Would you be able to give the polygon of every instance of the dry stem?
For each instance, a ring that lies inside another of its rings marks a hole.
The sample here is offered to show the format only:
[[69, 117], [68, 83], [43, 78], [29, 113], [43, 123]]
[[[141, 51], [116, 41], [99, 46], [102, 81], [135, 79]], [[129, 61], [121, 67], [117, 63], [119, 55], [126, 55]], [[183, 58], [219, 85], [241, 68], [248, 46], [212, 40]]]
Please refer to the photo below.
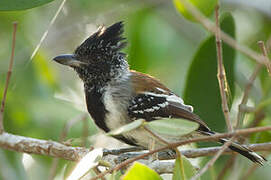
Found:
[[221, 99], [222, 103], [222, 108], [224, 115], [227, 127], [229, 132], [232, 132], [233, 130], [232, 125], [230, 120], [228, 104], [227, 99], [227, 82], [225, 70], [223, 62], [222, 48], [222, 44], [221, 37], [219, 29], [220, 29], [219, 24], [219, 5], [217, 5], [215, 9], [216, 25], [216, 31], [215, 35], [216, 39], [217, 59], [218, 62], [216, 63], [218, 64], [217, 71], [217, 76], [219, 84], [220, 90]]
[[17, 26], [17, 22], [14, 22], [13, 25], [12, 43], [12, 50], [10, 60], [10, 62], [7, 74], [6, 82], [5, 84], [3, 96], [1, 104], [0, 115], [0, 133], [1, 135], [4, 131], [3, 118], [4, 120], [4, 111], [6, 99], [7, 92], [9, 83], [12, 73], [12, 69], [14, 60], [15, 48], [16, 36]]

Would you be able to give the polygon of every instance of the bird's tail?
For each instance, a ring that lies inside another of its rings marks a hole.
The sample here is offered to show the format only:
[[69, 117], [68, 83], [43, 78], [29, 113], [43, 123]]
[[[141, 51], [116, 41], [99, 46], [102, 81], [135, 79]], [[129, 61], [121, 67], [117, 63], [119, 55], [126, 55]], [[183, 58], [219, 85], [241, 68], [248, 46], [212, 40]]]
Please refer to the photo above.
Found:
[[[253, 151], [248, 148], [247, 147], [236, 142], [232, 142], [230, 146], [228, 147], [232, 150], [244, 156], [252, 161], [261, 165], [263, 165], [265, 161], [268, 161], [265, 158]], [[219, 142], [223, 144], [229, 141], [228, 139], [222, 138], [218, 140], [220, 141]], [[217, 133], [213, 132], [206, 132], [203, 134], [210, 135], [214, 135]]]

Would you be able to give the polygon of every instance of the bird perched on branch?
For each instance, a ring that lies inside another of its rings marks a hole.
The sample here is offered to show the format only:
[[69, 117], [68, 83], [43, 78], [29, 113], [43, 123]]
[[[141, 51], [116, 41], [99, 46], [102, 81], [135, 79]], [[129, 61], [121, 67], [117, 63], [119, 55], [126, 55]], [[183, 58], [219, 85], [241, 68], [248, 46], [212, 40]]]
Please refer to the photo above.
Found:
[[[89, 113], [98, 127], [106, 132], [116, 129], [133, 121], [139, 119], [143, 119], [148, 122], [164, 118], [179, 118], [198, 123], [199, 127], [196, 131], [189, 134], [190, 137], [201, 135], [204, 136], [211, 136], [215, 134], [193, 111], [192, 106], [184, 104], [183, 100], [155, 78], [146, 74], [130, 70], [126, 59], [126, 55], [120, 50], [126, 46], [125, 38], [122, 36], [123, 32], [123, 22], [118, 22], [107, 28], [103, 27], [89, 37], [77, 48], [73, 54], [67, 54], [54, 57], [55, 62], [72, 67], [83, 81], [87, 107]], [[149, 134], [143, 128], [139, 128], [114, 137], [128, 144], [148, 148], [150, 141]], [[238, 152], [252, 161], [261, 164], [266, 160], [263, 157], [254, 152], [242, 145], [233, 142], [229, 147], [232, 150]], [[169, 143], [179, 141], [189, 137], [183, 136], [169, 139], [165, 138]], [[227, 142], [227, 139], [220, 139], [221, 144]], [[156, 147], [164, 144], [157, 140]]]

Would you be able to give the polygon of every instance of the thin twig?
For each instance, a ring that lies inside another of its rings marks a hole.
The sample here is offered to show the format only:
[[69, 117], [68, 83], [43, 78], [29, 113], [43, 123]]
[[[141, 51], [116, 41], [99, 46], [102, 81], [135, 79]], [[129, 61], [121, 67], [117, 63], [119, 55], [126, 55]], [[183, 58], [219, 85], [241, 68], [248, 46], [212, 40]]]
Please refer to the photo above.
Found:
[[[223, 41], [232, 47], [241, 52], [245, 55], [252, 59], [261, 64], [264, 64], [269, 70], [271, 69], [270, 64], [270, 62], [266, 60], [266, 58], [247, 47], [243, 45], [240, 44], [231, 37], [224, 32], [220, 29], [219, 30], [220, 34]], [[192, 14], [196, 20], [202, 24], [206, 29], [214, 34], [216, 33], [216, 27], [212, 21], [211, 21], [207, 18], [196, 8], [192, 5], [186, 0], [180, 0], [188, 10], [190, 14]]]
[[14, 22], [13, 25], [12, 43], [12, 50], [10, 60], [9, 66], [6, 79], [6, 83], [5, 84], [3, 96], [1, 104], [0, 115], [0, 133], [1, 135], [4, 131], [3, 118], [4, 120], [4, 111], [6, 99], [7, 92], [9, 83], [12, 73], [12, 69], [14, 60], [15, 48], [16, 38], [17, 26], [17, 22]]
[[188, 139], [180, 142], [169, 144], [171, 145], [165, 146], [165, 147], [150, 151], [147, 153], [125, 161], [119, 164], [113, 168], [107, 170], [95, 177], [91, 178], [91, 180], [95, 180], [100, 178], [106, 175], [107, 174], [120, 169], [137, 160], [142, 159], [157, 152], [163, 151], [169, 149], [175, 148], [182, 145], [195, 142], [199, 142], [202, 141], [219, 139], [225, 137], [231, 137], [235, 135], [239, 135], [248, 134], [256, 132], [266, 131], [271, 130], [271, 126], [268, 126], [264, 127], [260, 127], [247, 129], [243, 129], [237, 130], [234, 132], [224, 133], [206, 137], [199, 137], [191, 139]]
[[168, 145], [171, 144], [164, 139], [149, 129], [148, 127], [144, 126], [143, 125], [144, 131], [145, 129], [148, 133], [159, 141], [165, 144], [166, 145]]
[[221, 37], [219, 29], [220, 29], [219, 20], [219, 6], [218, 3], [215, 9], [216, 25], [216, 31], [215, 35], [216, 39], [217, 60], [217, 66], [218, 64], [217, 71], [217, 76], [219, 84], [221, 98], [222, 104], [222, 108], [224, 115], [227, 127], [229, 132], [232, 132], [233, 130], [232, 125], [230, 120], [229, 109], [227, 99], [227, 94], [226, 94], [228, 90], [226, 75], [224, 66], [223, 61], [222, 48], [222, 44]]
[[[100, 174], [102, 172], [97, 168], [99, 167], [94, 167], [93, 170], [96, 174]], [[103, 176], [101, 179], [102, 180], [106, 180]]]
[[223, 152], [230, 146], [232, 142], [236, 137], [237, 136], [233, 136], [229, 141], [224, 144], [223, 145], [221, 148], [215, 155], [196, 175], [191, 178], [191, 180], [196, 180], [202, 175], [212, 166], [213, 166], [213, 165]]
[[[244, 92], [243, 97], [240, 104], [239, 103], [239, 108], [237, 116], [237, 119], [236, 128], [238, 128], [242, 127], [244, 117], [244, 113], [242, 109], [246, 106], [249, 96], [250, 91], [254, 82], [262, 67], [262, 66], [263, 65], [258, 63], [255, 68], [252, 74], [249, 79], [248, 83], [246, 85]], [[263, 56], [266, 57], [268, 56], [267, 53], [265, 46], [263, 41], [259, 41], [258, 44], [262, 51]]]
[[39, 42], [35, 48], [30, 58], [30, 61], [26, 64], [28, 65], [32, 60], [36, 54], [42, 43], [45, 39], [48, 34], [49, 30], [54, 23], [60, 12], [64, 6], [64, 5], [66, 1], [67, 0], [63, 0], [60, 5], [55, 14], [51, 20], [48, 26], [47, 27], [46, 31], [44, 32]]
[[259, 123], [260, 125], [260, 123], [265, 117], [265, 113], [263, 109], [261, 108], [259, 109], [257, 109], [254, 114], [254, 118], [251, 124], [248, 125], [248, 128], [252, 128], [258, 126]]
[[218, 175], [216, 179], [219, 180], [223, 180], [225, 175], [226, 175], [226, 173], [231, 167], [232, 169], [232, 166], [235, 161], [237, 154], [232, 154], [231, 158], [229, 159], [228, 160], [223, 168]]

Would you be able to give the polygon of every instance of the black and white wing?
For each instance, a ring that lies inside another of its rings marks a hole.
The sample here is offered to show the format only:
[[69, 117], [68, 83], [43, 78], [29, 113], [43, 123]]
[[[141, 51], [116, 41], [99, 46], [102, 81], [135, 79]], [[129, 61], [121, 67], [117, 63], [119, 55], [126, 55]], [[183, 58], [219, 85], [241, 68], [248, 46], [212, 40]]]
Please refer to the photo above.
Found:
[[[134, 120], [139, 119], [145, 119], [146, 121], [150, 121], [163, 118], [181, 118], [196, 122], [200, 125], [200, 130], [204, 131], [208, 131], [210, 130], [206, 124], [196, 115], [193, 112], [193, 107], [189, 105], [185, 105], [182, 99], [173, 93], [158, 81], [146, 75], [145, 76], [144, 80], [146, 84], [142, 86], [142, 81], [140, 87], [135, 87], [136, 90], [134, 98], [132, 99], [129, 107], [128, 108], [128, 113], [130, 118]], [[134, 81], [138, 80], [135, 73]], [[136, 86], [139, 83], [132, 83]], [[142, 74], [139, 75], [142, 77]]]

